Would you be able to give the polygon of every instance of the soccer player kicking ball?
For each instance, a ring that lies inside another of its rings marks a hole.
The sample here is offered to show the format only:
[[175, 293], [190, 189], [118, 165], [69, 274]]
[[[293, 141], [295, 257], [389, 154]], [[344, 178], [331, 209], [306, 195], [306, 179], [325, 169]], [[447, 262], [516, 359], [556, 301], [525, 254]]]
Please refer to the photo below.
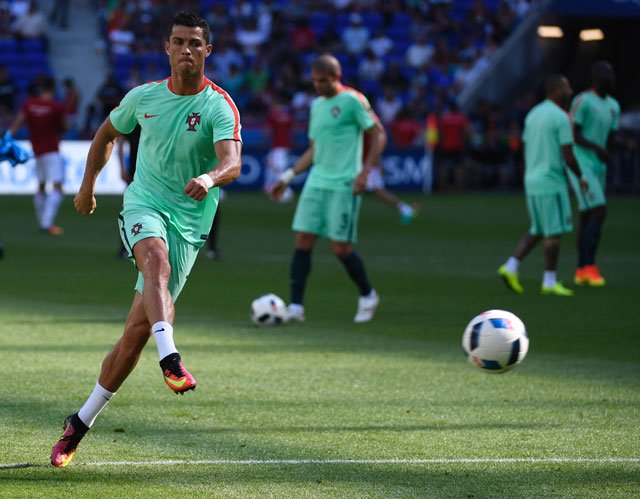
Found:
[[620, 105], [610, 94], [615, 85], [615, 74], [610, 64], [605, 61], [598, 61], [591, 68], [592, 88], [581, 93], [574, 99], [571, 110], [575, 138], [574, 153], [583, 169], [583, 173], [589, 184], [589, 189], [583, 193], [580, 188], [579, 179], [570, 172], [569, 178], [577, 199], [580, 213], [577, 235], [578, 262], [574, 280], [575, 284], [600, 287], [605, 285], [605, 281], [595, 263], [595, 258], [607, 212], [605, 192], [606, 169], [610, 159], [607, 147], [614, 141], [620, 114]]
[[181, 12], [175, 16], [165, 47], [171, 67], [171, 76], [165, 80], [144, 84], [132, 89], [99, 128], [89, 150], [83, 181], [74, 203], [79, 214], [90, 215], [96, 208], [94, 189], [98, 174], [108, 160], [118, 136], [130, 133], [138, 123], [142, 129], [135, 176], [124, 195], [123, 209], [119, 217], [121, 237], [139, 271], [134, 297], [125, 325], [123, 334], [106, 356], [95, 388], [80, 410], [65, 420], [63, 436], [52, 449], [51, 462], [56, 467], [68, 466], [78, 445], [99, 414], [135, 367], [150, 336], [154, 337], [158, 350], [164, 381], [173, 392], [181, 394], [196, 387], [196, 380], [185, 368], [173, 341], [174, 303], [184, 285], [200, 248], [205, 242], [217, 207], [219, 187], [238, 178], [241, 167], [241, 144], [239, 115], [235, 105], [227, 93], [204, 77], [205, 58], [211, 54], [210, 31], [207, 22], [193, 14]]
[[558, 281], [556, 271], [558, 262], [561, 234], [572, 231], [572, 215], [564, 169], [566, 164], [578, 178], [582, 189], [586, 191], [588, 185], [582, 176], [581, 169], [572, 152], [573, 136], [570, 120], [566, 110], [571, 100], [572, 90], [568, 81], [563, 75], [550, 75], [545, 81], [546, 99], [531, 110], [526, 117], [523, 136], [525, 147], [525, 170], [524, 185], [531, 226], [528, 232], [521, 239], [514, 254], [498, 269], [498, 273], [504, 280], [508, 288], [519, 294], [525, 292], [518, 278], [518, 270], [521, 260], [543, 239], [545, 268], [541, 290], [543, 295], [573, 296], [573, 291], [565, 287]]
[[[308, 136], [310, 145], [293, 167], [285, 171], [271, 190], [272, 197], [278, 199], [295, 176], [313, 165], [304, 187], [296, 209], [292, 227], [295, 232], [295, 249], [290, 269], [291, 285], [291, 302], [288, 307], [288, 320], [304, 321], [303, 297], [307, 278], [311, 269], [311, 253], [318, 237], [330, 238], [333, 253], [343, 264], [348, 274], [360, 290], [357, 312], [353, 322], [362, 323], [372, 319], [379, 302], [379, 297], [369, 282], [363, 262], [353, 248], [357, 235], [357, 225], [361, 202], [368, 175], [375, 160], [380, 157], [386, 138], [384, 129], [363, 94], [340, 83], [341, 68], [337, 59], [330, 55], [322, 55], [312, 63], [312, 80], [318, 96], [311, 105]], [[370, 147], [364, 162], [362, 162], [363, 130], [370, 139]]]

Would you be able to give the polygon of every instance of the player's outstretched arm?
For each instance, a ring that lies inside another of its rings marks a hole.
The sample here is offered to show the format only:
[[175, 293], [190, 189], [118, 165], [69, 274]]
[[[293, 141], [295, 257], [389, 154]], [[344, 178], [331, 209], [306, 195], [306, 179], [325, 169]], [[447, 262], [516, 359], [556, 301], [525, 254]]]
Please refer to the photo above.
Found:
[[301, 155], [292, 168], [290, 168], [284, 171], [277, 182], [272, 187], [269, 194], [272, 199], [278, 199], [284, 192], [290, 182], [294, 179], [296, 175], [308, 169], [312, 165], [314, 152], [314, 146], [311, 140], [310, 144], [306, 151]]
[[215, 186], [220, 187], [226, 185], [235, 180], [240, 176], [242, 163], [241, 158], [241, 149], [242, 145], [240, 141], [230, 140], [220, 140], [214, 144], [216, 155], [220, 160], [218, 164], [214, 169], [207, 173], [191, 179], [185, 187], [184, 191], [186, 195], [198, 201], [202, 201], [206, 196], [210, 188]]
[[94, 195], [95, 183], [99, 173], [108, 161], [110, 157], [115, 143], [120, 134], [113, 126], [108, 116], [96, 133], [89, 149], [84, 176], [79, 191], [74, 200], [74, 205], [77, 211], [83, 215], [88, 215], [93, 213], [97, 205]]

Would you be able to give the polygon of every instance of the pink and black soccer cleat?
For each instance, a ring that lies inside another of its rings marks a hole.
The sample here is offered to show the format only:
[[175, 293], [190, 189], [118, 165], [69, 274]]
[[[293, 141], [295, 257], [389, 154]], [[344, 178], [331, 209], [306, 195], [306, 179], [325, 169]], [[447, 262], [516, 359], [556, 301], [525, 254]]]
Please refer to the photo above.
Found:
[[66, 467], [72, 460], [78, 445], [89, 429], [79, 418], [76, 413], [67, 417], [64, 422], [64, 434], [52, 449], [51, 458], [51, 464], [56, 467]]
[[195, 389], [197, 384], [196, 380], [185, 368], [181, 361], [180, 355], [176, 353], [166, 357], [160, 361], [160, 365], [163, 371], [164, 380], [171, 390], [178, 394], [184, 394], [184, 392]]

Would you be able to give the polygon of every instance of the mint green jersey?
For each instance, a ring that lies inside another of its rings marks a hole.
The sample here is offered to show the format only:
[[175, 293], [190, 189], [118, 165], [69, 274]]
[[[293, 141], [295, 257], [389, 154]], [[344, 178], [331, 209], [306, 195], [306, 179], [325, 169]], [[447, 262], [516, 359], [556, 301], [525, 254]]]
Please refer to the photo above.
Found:
[[124, 134], [131, 132], [137, 123], [142, 127], [135, 175], [124, 196], [124, 204], [148, 206], [160, 212], [185, 240], [197, 245], [203, 245], [209, 232], [218, 202], [219, 188], [212, 188], [204, 200], [199, 202], [187, 196], [184, 189], [189, 180], [213, 169], [219, 162], [214, 149], [214, 143], [225, 139], [241, 141], [239, 113], [234, 103], [227, 93], [205, 77], [202, 88], [197, 94], [184, 96], [172, 93], [171, 78], [138, 86], [126, 94], [119, 106], [110, 113], [110, 119], [116, 130]]
[[311, 106], [308, 136], [314, 143], [313, 165], [306, 183], [313, 187], [335, 191], [351, 191], [355, 178], [362, 169], [363, 131], [373, 126], [377, 119], [364, 95], [354, 89], [341, 85], [337, 94], [329, 98], [322, 96], [315, 98]]
[[[594, 90], [590, 89], [581, 93], [574, 98], [571, 109], [571, 117], [575, 125], [580, 125], [582, 134], [585, 139], [598, 145], [602, 148], [606, 148], [610, 133], [617, 130], [620, 113], [620, 105], [612, 96], [600, 97]], [[606, 166], [599, 158], [596, 152], [575, 143], [573, 150], [576, 158], [582, 168], [590, 168], [603, 171]]]
[[550, 194], [568, 190], [564, 171], [565, 164], [561, 149], [562, 145], [570, 145], [574, 143], [571, 123], [568, 114], [551, 100], [547, 99], [530, 110], [525, 119], [523, 138], [525, 146], [525, 172], [524, 183], [527, 194]]

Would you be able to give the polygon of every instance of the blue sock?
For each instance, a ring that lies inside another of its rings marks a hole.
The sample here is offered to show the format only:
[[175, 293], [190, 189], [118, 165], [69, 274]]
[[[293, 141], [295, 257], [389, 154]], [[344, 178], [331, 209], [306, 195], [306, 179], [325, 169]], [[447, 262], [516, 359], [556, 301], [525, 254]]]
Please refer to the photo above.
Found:
[[307, 278], [311, 270], [311, 251], [300, 250], [296, 249], [293, 256], [290, 267], [290, 291], [291, 303], [303, 305], [303, 299]]
[[355, 282], [359, 289], [361, 296], [369, 295], [372, 289], [367, 276], [362, 259], [358, 256], [356, 252], [352, 251], [344, 260], [341, 260], [344, 265], [347, 272], [353, 281]]

